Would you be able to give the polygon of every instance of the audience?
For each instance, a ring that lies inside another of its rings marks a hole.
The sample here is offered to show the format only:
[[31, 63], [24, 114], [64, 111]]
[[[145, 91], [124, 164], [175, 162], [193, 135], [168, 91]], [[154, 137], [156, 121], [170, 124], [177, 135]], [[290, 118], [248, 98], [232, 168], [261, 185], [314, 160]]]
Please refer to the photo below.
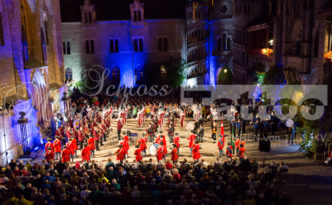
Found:
[[83, 164], [76, 164], [72, 166], [68, 164], [49, 162], [45, 161], [41, 164], [25, 165], [21, 162], [12, 161], [9, 166], [0, 169], [0, 200], [5, 204], [109, 204], [113, 203], [130, 204], [242, 204], [280, 204], [285, 205], [291, 203], [286, 194], [279, 191], [276, 187], [280, 172], [284, 173], [286, 166], [283, 162], [280, 166], [274, 163], [259, 170], [256, 161], [245, 160], [240, 163], [234, 161], [224, 163], [219, 159], [211, 165], [203, 160], [197, 163], [185, 161], [174, 164], [168, 162], [155, 164], [151, 160], [138, 164], [125, 163], [121, 165], [113, 162], [110, 158], [103, 168], [93, 161]]

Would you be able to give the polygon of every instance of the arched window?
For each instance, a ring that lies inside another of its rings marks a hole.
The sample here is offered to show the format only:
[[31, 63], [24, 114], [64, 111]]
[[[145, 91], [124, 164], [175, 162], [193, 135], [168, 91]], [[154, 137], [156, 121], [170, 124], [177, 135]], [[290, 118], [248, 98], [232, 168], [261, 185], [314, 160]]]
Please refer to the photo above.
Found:
[[144, 74], [142, 66], [137, 66], [135, 69], [135, 75], [136, 83], [141, 83], [144, 77]]
[[72, 80], [72, 69], [69, 67], [67, 67], [65, 71], [65, 82], [68, 82]]
[[120, 71], [119, 67], [113, 67], [112, 72], [112, 83], [115, 84], [119, 84], [120, 82]]

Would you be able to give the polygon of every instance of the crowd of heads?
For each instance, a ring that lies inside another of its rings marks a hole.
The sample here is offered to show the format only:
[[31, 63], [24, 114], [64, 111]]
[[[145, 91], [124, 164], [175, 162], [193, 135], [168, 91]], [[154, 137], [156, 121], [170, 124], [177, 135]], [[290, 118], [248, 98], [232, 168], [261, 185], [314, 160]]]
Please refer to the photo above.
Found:
[[6, 167], [0, 167], [0, 200], [5, 204], [28, 204], [32, 202], [36, 204], [109, 204], [113, 203], [132, 204], [248, 204], [279, 204], [286, 205], [291, 203], [287, 195], [278, 189], [278, 184], [288, 168], [284, 163], [279, 165], [274, 163], [260, 168], [255, 160], [245, 160], [241, 162], [223, 162], [218, 158], [213, 165], [203, 160], [197, 163], [184, 161], [173, 164], [169, 162], [154, 163], [151, 159], [142, 163], [131, 163], [115, 164], [110, 158], [104, 167], [92, 161], [84, 164], [75, 163], [75, 165], [67, 163], [44, 162], [40, 164], [33, 164], [13, 161]]

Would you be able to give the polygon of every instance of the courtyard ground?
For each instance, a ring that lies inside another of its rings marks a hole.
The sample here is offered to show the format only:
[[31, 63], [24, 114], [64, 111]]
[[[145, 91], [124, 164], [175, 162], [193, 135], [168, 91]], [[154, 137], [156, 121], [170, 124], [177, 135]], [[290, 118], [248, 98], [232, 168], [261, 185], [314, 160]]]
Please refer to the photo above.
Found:
[[[332, 204], [332, 166], [322, 166], [321, 162], [310, 159], [304, 157], [303, 153], [299, 151], [299, 145], [295, 143], [294, 145], [288, 145], [287, 134], [279, 131], [271, 142], [271, 148], [270, 152], [260, 152], [258, 149], [258, 142], [255, 142], [252, 137], [252, 126], [247, 126], [246, 141], [246, 147], [247, 157], [251, 159], [255, 158], [260, 165], [274, 162], [279, 163], [283, 160], [289, 167], [289, 172], [284, 183], [280, 185], [282, 190], [286, 191], [292, 199], [293, 204], [312, 204], [317, 203]], [[103, 167], [109, 157], [114, 161], [117, 159], [114, 153], [118, 147], [119, 143], [117, 139], [116, 130], [116, 119], [112, 124], [112, 130], [107, 140], [101, 148], [101, 150], [96, 152], [94, 160]], [[212, 164], [215, 161], [219, 154], [216, 143], [211, 139], [210, 121], [204, 123], [205, 134], [204, 143], [201, 144], [201, 155], [204, 160]], [[188, 140], [187, 139], [191, 132], [181, 127], [177, 121], [175, 130], [180, 136], [180, 153], [179, 160], [181, 161], [185, 158], [192, 160], [189, 156]], [[130, 130], [133, 133], [137, 133], [140, 137], [151, 120], [145, 120], [143, 128], [139, 128], [136, 119], [128, 119], [122, 131]], [[135, 158], [134, 153], [137, 138], [133, 138], [130, 142], [129, 156], [128, 160], [132, 163]], [[224, 122], [226, 138], [226, 144], [230, 139], [230, 127], [228, 123]], [[151, 156], [149, 154], [142, 159], [146, 162], [151, 157], [155, 162], [157, 157]], [[168, 150], [171, 150], [171, 146], [166, 136]], [[162, 129], [167, 137], [165, 124]], [[172, 159], [169, 153], [167, 160]], [[192, 120], [188, 119], [185, 123], [188, 123]], [[151, 144], [149, 141], [147, 144], [148, 148]], [[220, 127], [218, 127], [218, 133], [220, 133]], [[82, 160], [79, 158], [74, 161]], [[80, 150], [77, 154], [80, 156]], [[221, 160], [225, 160], [224, 156]]]

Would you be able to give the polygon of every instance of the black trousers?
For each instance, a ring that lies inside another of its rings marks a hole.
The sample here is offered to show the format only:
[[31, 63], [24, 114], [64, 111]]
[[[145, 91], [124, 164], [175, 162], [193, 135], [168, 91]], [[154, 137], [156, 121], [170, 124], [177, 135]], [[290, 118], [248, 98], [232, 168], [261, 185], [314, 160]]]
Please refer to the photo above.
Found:
[[118, 140], [121, 140], [121, 129], [119, 130], [118, 128], [117, 132], [118, 136]]

